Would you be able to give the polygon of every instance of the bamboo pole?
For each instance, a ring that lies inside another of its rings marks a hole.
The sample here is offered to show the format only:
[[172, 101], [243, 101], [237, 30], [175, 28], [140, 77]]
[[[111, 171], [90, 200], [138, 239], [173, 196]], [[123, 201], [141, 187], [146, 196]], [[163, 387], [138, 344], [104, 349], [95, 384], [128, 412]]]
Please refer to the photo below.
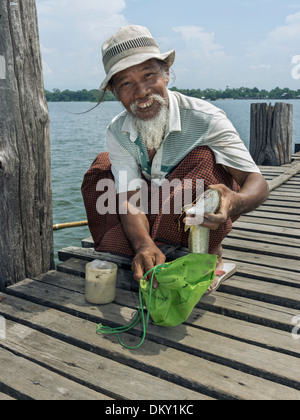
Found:
[[78, 222], [67, 223], [57, 224], [53, 225], [53, 230], [62, 230], [62, 229], [78, 227], [86, 226], [88, 225], [88, 221], [80, 221]]
[[272, 180], [268, 181], [269, 187], [270, 192], [274, 190], [282, 185], [300, 172], [300, 163], [295, 162], [292, 166], [287, 169], [284, 173], [277, 177]]

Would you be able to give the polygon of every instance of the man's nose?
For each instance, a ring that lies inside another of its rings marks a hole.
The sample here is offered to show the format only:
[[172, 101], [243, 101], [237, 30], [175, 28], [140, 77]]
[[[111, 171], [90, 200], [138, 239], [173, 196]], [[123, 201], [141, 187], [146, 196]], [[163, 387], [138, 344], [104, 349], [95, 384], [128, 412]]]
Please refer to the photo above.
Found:
[[136, 85], [135, 92], [135, 99], [139, 99], [144, 98], [150, 94], [151, 93], [150, 89], [147, 84], [143, 83], [140, 83]]

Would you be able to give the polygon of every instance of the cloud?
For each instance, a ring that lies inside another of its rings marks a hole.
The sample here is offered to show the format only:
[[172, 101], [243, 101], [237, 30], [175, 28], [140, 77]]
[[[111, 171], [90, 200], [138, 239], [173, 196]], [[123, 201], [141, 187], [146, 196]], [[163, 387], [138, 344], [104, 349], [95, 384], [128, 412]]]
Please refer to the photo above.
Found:
[[120, 27], [128, 24], [123, 12], [126, 6], [125, 0], [90, 0], [86, 1], [80, 0], [37, 0], [37, 5], [45, 80], [45, 87], [52, 90], [55, 86], [61, 89], [71, 88], [80, 85], [87, 88], [98, 87], [104, 75], [101, 60], [101, 44]]
[[[244, 64], [254, 72], [253, 76], [255, 79], [258, 70], [260, 70], [260, 82], [265, 84], [265, 88], [272, 86], [280, 86], [289, 84], [291, 88], [296, 87], [295, 83], [291, 77], [291, 61], [292, 57], [300, 53], [300, 46], [299, 42], [300, 36], [300, 11], [286, 17], [282, 24], [269, 31], [261, 41], [256, 44], [251, 46], [245, 53], [244, 58]], [[261, 72], [264, 72], [264, 80]]]
[[173, 32], [178, 36], [172, 40], [176, 47], [176, 59], [174, 69], [176, 76], [176, 86], [186, 88], [214, 86], [219, 86], [224, 84], [221, 72], [227, 70], [232, 64], [233, 57], [227, 56], [222, 45], [218, 43], [214, 32], [207, 32], [202, 26], [189, 25], [172, 27]]
[[270, 69], [271, 67], [270, 65], [262, 64], [258, 65], [253, 65], [249, 66], [252, 68], [250, 69], [257, 70], [266, 69]]
[[77, 0], [37, 0], [37, 4], [39, 11], [39, 15], [53, 16], [57, 16], [58, 13], [61, 16], [72, 15], [89, 16], [93, 13], [99, 14], [98, 18], [102, 15], [108, 15], [118, 13], [124, 9], [126, 5], [124, 0], [113, 0], [115, 1], [107, 0], [91, 0], [87, 1]]
[[57, 49], [55, 48], [48, 48], [44, 47], [42, 44], [40, 45], [41, 49], [43, 55], [52, 55], [57, 53]]
[[192, 50], [195, 58], [201, 59], [216, 58], [224, 57], [224, 53], [222, 50], [222, 46], [216, 43], [215, 42], [215, 34], [206, 32], [203, 27], [191, 25], [187, 25], [185, 26], [174, 27], [173, 30], [174, 32], [179, 34], [186, 45], [190, 51]]
[[300, 49], [299, 45], [300, 33], [300, 12], [291, 15], [287, 16], [285, 20], [285, 24], [277, 27], [274, 30], [270, 31], [262, 41], [256, 45], [252, 47], [252, 51], [249, 52], [254, 56], [256, 55], [260, 58], [262, 55], [266, 55], [271, 58], [273, 62], [278, 61], [282, 61], [282, 57], [279, 55], [283, 53], [286, 55], [295, 55]]
[[283, 45], [283, 44], [287, 46], [287, 42], [291, 42], [295, 45], [299, 45], [300, 33], [300, 12], [293, 14], [288, 16], [285, 21], [285, 25], [278, 27], [274, 30], [269, 33], [267, 39], [276, 42], [277, 45]]
[[100, 42], [106, 38], [108, 33], [112, 33], [121, 26], [126, 25], [127, 21], [121, 12], [125, 9], [126, 5], [124, 0], [90, 0], [86, 1], [80, 0], [37, 0], [38, 13], [41, 20], [46, 19], [49, 27], [49, 21], [63, 29], [67, 26], [69, 30], [73, 27], [80, 30], [82, 36], [86, 39]]

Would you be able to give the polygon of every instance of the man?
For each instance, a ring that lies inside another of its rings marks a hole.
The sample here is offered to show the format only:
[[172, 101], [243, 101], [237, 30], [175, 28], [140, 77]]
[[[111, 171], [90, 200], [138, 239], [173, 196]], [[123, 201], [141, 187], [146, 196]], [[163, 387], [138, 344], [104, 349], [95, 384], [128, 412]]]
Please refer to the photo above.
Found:
[[[143, 185], [147, 186], [146, 190], [153, 201], [153, 190], [162, 189], [167, 182], [180, 180], [181, 188], [191, 182], [194, 200], [196, 196], [195, 188], [197, 180], [204, 179], [204, 189], [211, 187], [221, 192], [222, 204], [217, 214], [206, 214], [202, 225], [211, 229], [209, 253], [218, 255], [218, 272], [211, 291], [219, 285], [220, 276], [224, 275], [222, 258], [222, 241], [231, 230], [232, 222], [242, 214], [257, 208], [268, 196], [268, 185], [224, 112], [204, 101], [187, 97], [167, 89], [170, 70], [175, 58], [175, 50], [162, 54], [148, 29], [140, 26], [130, 26], [122, 28], [102, 45], [103, 61], [107, 76], [99, 88], [104, 92], [110, 89], [126, 109], [110, 123], [107, 133], [107, 152], [99, 155], [86, 175], [82, 186], [82, 190], [91, 232], [94, 239], [96, 250], [133, 257], [132, 268], [135, 280], [139, 281], [145, 273], [156, 265], [164, 263], [166, 258], [160, 248], [164, 243], [187, 247], [188, 233], [184, 231], [184, 222], [178, 230], [179, 216], [174, 210], [175, 192], [170, 194], [169, 201], [173, 203], [172, 211], [165, 214], [161, 195], [157, 198], [159, 211], [153, 213], [150, 206], [141, 210]], [[99, 180], [114, 179], [118, 201], [119, 214], [100, 214], [97, 204], [103, 192], [99, 191]]]

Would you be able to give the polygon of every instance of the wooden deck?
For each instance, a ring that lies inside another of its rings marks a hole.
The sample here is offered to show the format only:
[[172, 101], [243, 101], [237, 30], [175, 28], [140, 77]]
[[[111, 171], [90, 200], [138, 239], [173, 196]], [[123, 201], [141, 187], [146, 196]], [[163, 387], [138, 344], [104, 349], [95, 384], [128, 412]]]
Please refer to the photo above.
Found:
[[[0, 399], [70, 400], [93, 399], [110, 401], [117, 400], [187, 400], [191, 401], [235, 399], [254, 400], [300, 400], [300, 340], [292, 336], [300, 327], [300, 174], [296, 173], [278, 187], [273, 181], [273, 190], [268, 201], [255, 211], [240, 218], [229, 237], [224, 242], [224, 256], [226, 260], [237, 262], [238, 272], [215, 293], [202, 299], [186, 323], [176, 328], [166, 328], [150, 325], [144, 345], [139, 350], [125, 350], [113, 336], [96, 335], [96, 326], [99, 322], [116, 326], [128, 324], [138, 305], [137, 288], [133, 281], [128, 260], [118, 258], [119, 270], [117, 296], [113, 304], [101, 306], [88, 305], [84, 299], [84, 269], [86, 262], [99, 257], [89, 246], [89, 241], [85, 241], [82, 248], [69, 247], [59, 252], [61, 263], [57, 271], [50, 272], [35, 279], [27, 279], [7, 289], [6, 293], [0, 294], [0, 321], [5, 327], [6, 338], [0, 335]], [[263, 173], [269, 181], [298, 166], [299, 160], [296, 156], [292, 165], [276, 168], [263, 167]], [[132, 345], [137, 342], [140, 329], [123, 336], [124, 341]]]

